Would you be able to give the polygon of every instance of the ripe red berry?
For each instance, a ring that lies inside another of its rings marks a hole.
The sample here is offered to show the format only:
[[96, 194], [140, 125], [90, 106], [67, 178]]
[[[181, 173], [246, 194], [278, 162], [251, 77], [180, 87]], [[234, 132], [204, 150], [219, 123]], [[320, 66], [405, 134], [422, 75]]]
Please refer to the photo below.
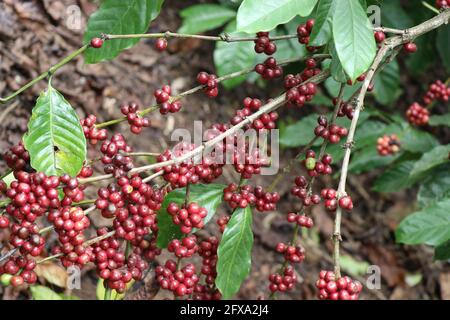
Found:
[[90, 43], [91, 47], [96, 48], [101, 48], [103, 44], [103, 39], [99, 38], [94, 38], [92, 39], [91, 39]]
[[164, 38], [158, 38], [155, 43], [155, 49], [161, 52], [165, 51], [167, 47], [168, 43], [168, 41]]
[[404, 48], [407, 53], [413, 53], [417, 51], [417, 47], [415, 43], [409, 42], [403, 45]]

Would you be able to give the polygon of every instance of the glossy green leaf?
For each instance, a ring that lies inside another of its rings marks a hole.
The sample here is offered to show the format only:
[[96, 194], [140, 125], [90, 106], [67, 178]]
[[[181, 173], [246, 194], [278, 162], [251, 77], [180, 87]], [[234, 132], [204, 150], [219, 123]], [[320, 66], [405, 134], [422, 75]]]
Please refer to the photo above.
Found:
[[343, 68], [348, 76], [353, 80], [368, 70], [376, 54], [376, 47], [371, 24], [364, 10], [358, 1], [350, 0], [340, 0], [335, 2], [335, 9], [333, 15], [332, 29], [335, 48]]
[[330, 68], [331, 74], [334, 80], [340, 83], [346, 83], [348, 78], [342, 66], [335, 48], [334, 43], [331, 43], [329, 47], [330, 53], [332, 57]]
[[49, 288], [44, 286], [38, 285], [32, 285], [34, 286], [30, 286], [30, 290], [33, 300], [64, 300], [60, 295]]
[[[218, 76], [222, 76], [254, 66], [255, 60], [255, 55], [252, 42], [247, 41], [227, 43], [219, 41], [216, 45], [213, 56], [214, 58], [214, 62]], [[221, 82], [225, 88], [230, 89], [245, 81], [246, 75], [238, 77]], [[236, 23], [234, 20], [226, 26], [225, 31], [232, 36], [249, 36], [242, 33], [236, 33], [235, 30]]]
[[179, 33], [194, 34], [214, 29], [223, 25], [235, 17], [237, 12], [225, 6], [216, 4], [197, 4], [184, 9], [179, 13], [182, 18], [182, 24], [178, 31]]
[[[157, 242], [158, 247], [162, 248], [166, 248], [169, 242], [174, 239], [180, 239], [183, 235], [180, 230], [179, 226], [174, 224], [171, 217], [167, 212], [167, 208], [171, 201], [181, 205], [185, 202], [186, 188], [180, 188], [172, 191], [166, 196], [157, 216], [158, 220], [158, 229], [159, 227]], [[202, 207], [203, 207], [208, 211], [208, 215], [204, 220], [205, 225], [209, 222], [216, 212], [217, 207], [221, 203], [223, 194], [223, 189], [227, 186], [219, 184], [209, 184], [207, 185], [201, 184], [190, 186], [190, 193], [189, 202], [195, 202]]]
[[450, 197], [450, 165], [445, 165], [439, 166], [432, 170], [431, 172], [427, 173], [423, 183], [421, 183], [417, 196], [418, 203], [420, 207], [426, 207], [432, 204], [432, 203], [440, 201]]
[[269, 31], [275, 28], [277, 25], [286, 23], [297, 15], [304, 16], [308, 16], [314, 8], [318, 0], [248, 0], [244, 0], [238, 10], [237, 17], [237, 30], [248, 33], [255, 33], [261, 31]]
[[228, 299], [237, 293], [242, 283], [249, 274], [251, 267], [251, 256], [253, 244], [252, 219], [252, 209], [248, 206], [242, 210], [242, 208], [236, 209], [226, 227], [219, 245], [218, 251], [217, 274], [215, 284], [222, 294], [224, 299]]
[[378, 102], [384, 105], [390, 105], [397, 99], [401, 92], [400, 87], [400, 79], [399, 66], [396, 60], [395, 60], [390, 63], [375, 77], [373, 94]]
[[37, 100], [36, 104], [32, 111], [32, 115], [28, 125], [28, 131], [23, 139], [25, 147], [30, 155], [31, 166], [37, 171], [41, 171], [48, 175], [59, 175], [66, 173], [72, 176], [76, 176], [80, 170], [86, 157], [86, 140], [76, 112], [60, 93], [49, 84], [48, 89], [42, 92]]
[[[99, 9], [90, 16], [88, 21], [87, 28], [83, 39], [84, 43], [89, 43], [92, 38], [101, 36], [102, 33], [109, 34], [140, 34], [146, 32], [151, 21], [155, 19], [158, 15], [164, 0], [104, 0]], [[101, 48], [88, 48], [85, 53], [85, 63], [95, 63], [106, 60], [110, 60], [116, 57], [124, 50], [133, 46], [140, 41], [138, 38], [128, 39], [117, 39], [106, 41]]]
[[410, 244], [427, 244], [435, 246], [442, 244], [450, 239], [450, 199], [441, 201], [408, 216], [401, 222], [396, 231], [396, 241], [401, 243]]
[[401, 5], [400, 0], [388, 0], [382, 2], [380, 10], [382, 25], [387, 26], [394, 28], [401, 29], [405, 29], [413, 26], [414, 22], [405, 10]]
[[450, 113], [446, 113], [448, 114], [440, 115], [434, 115], [430, 116], [428, 124], [432, 126], [441, 126], [439, 125], [449, 126], [450, 128]]
[[416, 181], [409, 176], [410, 173], [415, 163], [414, 159], [409, 161], [403, 161], [396, 164], [377, 177], [374, 183], [372, 190], [382, 193], [396, 192], [409, 187], [413, 185]]
[[400, 141], [402, 149], [415, 153], [421, 153], [426, 152], [430, 150], [439, 145], [438, 141], [434, 136], [427, 132], [423, 131], [411, 126], [408, 126], [401, 135]]
[[444, 163], [449, 162], [450, 145], [440, 145], [427, 152], [422, 155], [421, 159], [418, 160], [414, 166], [411, 172], [411, 176], [417, 175], [427, 171], [439, 165]]
[[392, 163], [398, 159], [401, 155], [401, 152], [394, 155], [386, 156], [380, 156], [377, 151], [375, 145], [369, 146], [355, 152], [353, 156], [349, 165], [349, 170], [350, 172], [358, 174], [369, 171], [376, 168], [383, 167]]
[[316, 12], [314, 27], [310, 36], [310, 40], [309, 44], [313, 46], [321, 46], [327, 44], [331, 40], [332, 34], [332, 20], [334, 9], [335, 0], [319, 0], [319, 3], [317, 7]]
[[436, 44], [437, 49], [439, 53], [440, 57], [446, 68], [449, 73], [450, 71], [450, 40], [449, 42], [450, 36], [450, 26], [446, 26], [444, 25], [439, 28], [437, 33]]

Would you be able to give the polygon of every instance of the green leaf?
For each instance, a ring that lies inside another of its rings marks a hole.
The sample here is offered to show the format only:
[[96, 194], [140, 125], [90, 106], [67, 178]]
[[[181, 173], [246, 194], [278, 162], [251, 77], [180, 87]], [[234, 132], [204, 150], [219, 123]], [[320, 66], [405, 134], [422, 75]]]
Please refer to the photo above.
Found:
[[410, 178], [409, 175], [415, 163], [414, 159], [409, 161], [403, 161], [394, 165], [393, 167], [387, 170], [379, 176], [374, 183], [372, 190], [382, 193], [396, 192], [409, 187], [413, 185], [416, 181], [416, 179]]
[[63, 299], [60, 295], [49, 288], [44, 286], [36, 285], [32, 285], [34, 286], [30, 286], [30, 289], [33, 300], [63, 300]]
[[[102, 33], [109, 34], [140, 34], [146, 32], [151, 21], [157, 17], [163, 4], [163, 0], [105, 0], [97, 11], [92, 14], [89, 18], [86, 31], [83, 40], [85, 44], [89, 43], [92, 38], [101, 36]], [[139, 42], [139, 38], [128, 39], [117, 39], [105, 41], [101, 48], [88, 48], [85, 52], [85, 63], [95, 63], [106, 60], [110, 60], [116, 57], [124, 50], [133, 46]]]
[[395, 60], [390, 63], [375, 77], [374, 84], [374, 88], [373, 92], [376, 100], [380, 103], [384, 105], [389, 105], [395, 101], [401, 93], [400, 86], [400, 76], [398, 62]]
[[[166, 248], [169, 242], [174, 239], [180, 239], [183, 235], [180, 230], [179, 226], [174, 224], [171, 217], [167, 212], [168, 205], [172, 202], [182, 205], [185, 202], [186, 188], [180, 188], [172, 191], [166, 196], [157, 215], [158, 221], [158, 231], [157, 244], [159, 248]], [[189, 202], [196, 202], [199, 206], [203, 207], [208, 211], [208, 215], [204, 220], [205, 225], [209, 222], [216, 212], [217, 207], [222, 202], [223, 190], [226, 186], [221, 184], [209, 184], [207, 185], [201, 184], [190, 186], [190, 193]]]
[[450, 72], [450, 40], [449, 42], [450, 36], [450, 26], [445, 26], [440, 27], [438, 31], [436, 41], [436, 45], [437, 51], [438, 51], [442, 61], [446, 67], [447, 71]]
[[[231, 73], [239, 71], [243, 69], [250, 68], [255, 64], [255, 54], [253, 48], [253, 43], [248, 41], [234, 42], [230, 43], [219, 41], [216, 45], [213, 56], [214, 58], [214, 62], [218, 76], [222, 76]], [[227, 80], [222, 82], [223, 86], [228, 89], [235, 87], [245, 81], [246, 75]], [[236, 22], [234, 20], [226, 26], [225, 31], [226, 32], [233, 36], [245, 36], [245, 34], [234, 32]]]
[[410, 175], [412, 176], [420, 174], [429, 170], [441, 164], [448, 162], [449, 160], [450, 145], [440, 145], [425, 153], [422, 156], [416, 163], [413, 168]]
[[238, 10], [237, 17], [237, 30], [248, 33], [255, 33], [261, 31], [269, 31], [275, 28], [277, 25], [286, 23], [297, 15], [303, 16], [307, 16], [311, 13], [317, 2], [317, 0], [267, 0], [263, 1], [259, 0], [244, 0]]
[[286, 147], [296, 147], [300, 146], [305, 145], [314, 138], [314, 129], [317, 124], [317, 114], [312, 114], [302, 118], [300, 121], [293, 124], [287, 126], [280, 134], [280, 142], [281, 146]]
[[401, 222], [396, 231], [396, 241], [405, 244], [426, 244], [436, 246], [441, 244], [450, 239], [450, 199], [447, 199], [412, 214], [408, 216]]
[[86, 140], [78, 118], [75, 111], [62, 95], [49, 84], [47, 90], [41, 93], [32, 112], [32, 116], [28, 124], [28, 131], [23, 140], [25, 147], [30, 154], [31, 166], [37, 171], [41, 171], [48, 175], [59, 175], [66, 173], [72, 176], [76, 176], [80, 170], [86, 157]]
[[[325, 82], [325, 87], [331, 96], [335, 97], [338, 95], [341, 84], [331, 77], [329, 77]], [[352, 86], [346, 85], [344, 89], [343, 100], [347, 100], [351, 97], [355, 90], [356, 90], [361, 86], [361, 82], [358, 82]]]
[[331, 0], [320, 0], [316, 10], [316, 14], [314, 26], [312, 32], [310, 36], [310, 40], [309, 45], [316, 46], [321, 46], [327, 44], [330, 40], [332, 36], [332, 20], [334, 9], [334, 5], [335, 1]]
[[404, 131], [400, 139], [401, 147], [403, 149], [415, 153], [422, 153], [430, 150], [439, 145], [438, 140], [434, 136], [427, 132], [418, 129], [411, 126], [408, 126]]
[[334, 80], [340, 83], [346, 83], [348, 78], [341, 64], [337, 53], [335, 48], [334, 43], [331, 43], [329, 47], [330, 47], [330, 53], [332, 57], [331, 64], [330, 68], [331, 74]]
[[418, 203], [421, 208], [426, 207], [432, 204], [432, 203], [440, 201], [450, 197], [450, 165], [443, 165], [438, 167], [437, 167], [430, 172], [426, 174], [426, 178], [420, 186], [417, 197]]
[[224, 299], [228, 299], [237, 293], [242, 283], [249, 274], [251, 267], [251, 255], [253, 244], [252, 221], [252, 209], [248, 206], [242, 210], [242, 208], [236, 209], [226, 227], [218, 248], [217, 275], [215, 283], [222, 294]]
[[343, 254], [345, 255], [340, 255], [340, 260], [341, 268], [347, 273], [351, 275], [356, 277], [366, 275], [369, 265], [369, 263], [365, 261], [359, 261], [352, 257], [352, 256]]
[[400, 29], [405, 29], [413, 26], [414, 22], [403, 8], [401, 5], [400, 0], [390, 0], [386, 1], [382, 1], [380, 13], [381, 11], [382, 25]]
[[179, 13], [182, 18], [182, 24], [178, 31], [179, 33], [194, 34], [214, 29], [223, 25], [235, 17], [237, 12], [225, 6], [216, 4], [197, 4], [184, 9]]
[[450, 241], [448, 241], [444, 243], [436, 247], [435, 246], [434, 260], [449, 260], [450, 258]]
[[376, 47], [371, 24], [364, 10], [358, 1], [350, 0], [340, 0], [335, 2], [335, 8], [332, 25], [333, 37], [336, 50], [342, 65], [347, 75], [353, 80], [368, 70], [376, 54]]
[[369, 171], [376, 168], [382, 167], [394, 162], [396, 160], [401, 156], [401, 152], [394, 155], [388, 156], [380, 156], [377, 151], [375, 145], [364, 148], [354, 153], [351, 161], [349, 167], [350, 172], [358, 174]]
[[449, 126], [450, 128], [450, 113], [446, 113], [448, 114], [440, 115], [434, 115], [430, 116], [428, 124], [432, 126], [437, 126], [442, 125]]

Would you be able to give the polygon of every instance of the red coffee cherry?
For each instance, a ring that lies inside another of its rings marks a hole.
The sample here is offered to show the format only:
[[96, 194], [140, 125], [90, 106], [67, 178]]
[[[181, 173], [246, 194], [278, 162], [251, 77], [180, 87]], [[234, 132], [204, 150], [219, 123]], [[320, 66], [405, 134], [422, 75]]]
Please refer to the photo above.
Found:
[[256, 36], [257, 36], [257, 38], [254, 42], [255, 44], [254, 48], [256, 53], [264, 53], [267, 55], [271, 55], [275, 53], [277, 49], [277, 47], [275, 43], [271, 41], [270, 42], [269, 33], [267, 32], [258, 32]]
[[415, 53], [417, 51], [417, 47], [415, 43], [410, 42], [403, 44], [403, 47], [407, 53]]
[[374, 35], [376, 42], [380, 43], [384, 41], [386, 37], [387, 36], [383, 33], [385, 32], [380, 31], [376, 31], [374, 34]]
[[99, 38], [94, 38], [92, 39], [91, 39], [90, 43], [91, 47], [96, 48], [101, 48], [103, 44], [103, 39]]
[[343, 209], [347, 211], [352, 211], [353, 207], [353, 203], [351, 197], [349, 196], [344, 196], [339, 199], [339, 206]]
[[328, 271], [322, 270], [319, 275], [319, 278], [316, 282], [316, 287], [319, 291], [318, 294], [318, 298], [322, 300], [357, 300], [361, 291], [363, 287], [359, 281], [353, 280], [349, 276], [342, 277], [337, 279], [332, 271]]
[[406, 116], [409, 122], [414, 125], [419, 126], [423, 126], [428, 124], [429, 118], [429, 111], [425, 108], [420, 105], [416, 102], [415, 102], [408, 108], [406, 112]]
[[400, 151], [400, 143], [398, 137], [394, 134], [390, 135], [385, 135], [382, 137], [378, 138], [377, 143], [377, 150], [379, 155], [384, 156], [392, 155]]
[[164, 38], [158, 38], [155, 43], [155, 49], [161, 52], [165, 51], [168, 45], [168, 41]]

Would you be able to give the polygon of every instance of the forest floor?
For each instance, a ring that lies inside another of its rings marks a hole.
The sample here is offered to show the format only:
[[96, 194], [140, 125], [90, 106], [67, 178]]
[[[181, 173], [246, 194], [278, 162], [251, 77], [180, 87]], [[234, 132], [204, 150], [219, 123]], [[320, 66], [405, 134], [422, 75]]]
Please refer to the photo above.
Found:
[[[351, 215], [346, 215], [343, 220], [343, 249], [345, 272], [365, 279], [367, 266], [374, 265], [381, 269], [381, 289], [363, 290], [362, 299], [450, 299], [450, 266], [440, 262], [433, 262], [433, 251], [425, 246], [404, 246], [395, 243], [394, 230], [401, 219], [414, 209], [415, 190], [386, 195], [369, 192], [371, 186], [376, 173], [349, 176], [348, 192], [353, 196], [356, 206]], [[153, 91], [169, 82], [175, 94], [195, 86], [195, 75], [202, 70], [213, 72], [212, 52], [214, 44], [190, 39], [185, 40], [170, 40], [168, 50], [162, 54], [153, 50], [153, 40], [144, 40], [112, 61], [93, 65], [85, 65], [81, 56], [57, 72], [53, 78], [53, 84], [69, 101], [81, 117], [93, 113], [102, 121], [120, 117], [120, 104], [133, 100], [143, 107], [154, 104]], [[59, 0], [27, 1], [5, 0], [0, 2], [0, 96], [6, 96], [80, 46], [87, 18], [97, 7], [88, 0]], [[245, 96], [252, 96], [265, 100], [278, 94], [276, 89], [263, 90], [253, 85], [244, 85], [227, 93], [222, 87], [218, 99], [210, 100], [200, 93], [183, 99], [183, 110], [178, 114], [162, 116], [158, 113], [151, 114], [151, 127], [138, 136], [131, 135], [126, 124], [116, 125], [113, 130], [124, 134], [135, 151], [159, 152], [171, 146], [170, 135], [174, 128], [185, 128], [192, 131], [194, 120], [202, 120], [204, 127], [230, 118]], [[291, 240], [292, 228], [285, 220], [287, 212], [300, 206], [288, 192], [294, 176], [290, 173], [278, 187], [283, 199], [277, 211], [269, 213], [254, 213], [254, 226], [255, 240], [251, 276], [244, 282], [237, 299], [254, 299], [261, 295], [267, 296], [268, 275], [279, 268], [283, 258], [273, 250], [277, 242]], [[314, 284], [321, 269], [331, 269], [331, 240], [333, 217], [320, 206], [316, 206], [311, 214], [315, 222], [314, 230], [301, 236], [301, 241], [306, 250], [306, 259], [297, 269], [299, 281], [294, 291], [279, 297], [283, 299], [314, 299], [316, 292]], [[0, 110], [0, 153], [19, 142], [26, 129], [31, 110], [40, 91], [46, 88], [46, 81], [42, 81]], [[150, 31], [175, 31], [180, 25], [179, 10], [195, 2], [167, 0], [159, 17], [151, 24]], [[93, 270], [88, 270], [83, 278], [82, 290], [74, 290], [72, 294], [85, 299], [95, 299], [96, 278]], [[65, 13], [70, 4], [81, 8], [81, 22], [78, 29], [67, 28]], [[4, 299], [26, 298], [27, 293], [0, 287], [0, 296]], [[290, 149], [281, 151], [281, 167], [299, 150]], [[236, 181], [237, 175], [231, 170], [226, 170], [221, 182], [228, 183]], [[267, 187], [274, 177], [258, 177], [255, 182]], [[415, 83], [404, 83], [407, 96], [415, 93]], [[212, 223], [203, 234], [218, 234], [217, 227]], [[321, 181], [317, 188], [331, 184], [332, 180]], [[218, 216], [227, 212], [222, 205]], [[300, 165], [293, 170], [300, 175]], [[149, 299], [149, 295], [141, 294], [140, 298]], [[302, 117], [302, 111], [292, 116]], [[2, 163], [2, 172], [6, 169]]]

